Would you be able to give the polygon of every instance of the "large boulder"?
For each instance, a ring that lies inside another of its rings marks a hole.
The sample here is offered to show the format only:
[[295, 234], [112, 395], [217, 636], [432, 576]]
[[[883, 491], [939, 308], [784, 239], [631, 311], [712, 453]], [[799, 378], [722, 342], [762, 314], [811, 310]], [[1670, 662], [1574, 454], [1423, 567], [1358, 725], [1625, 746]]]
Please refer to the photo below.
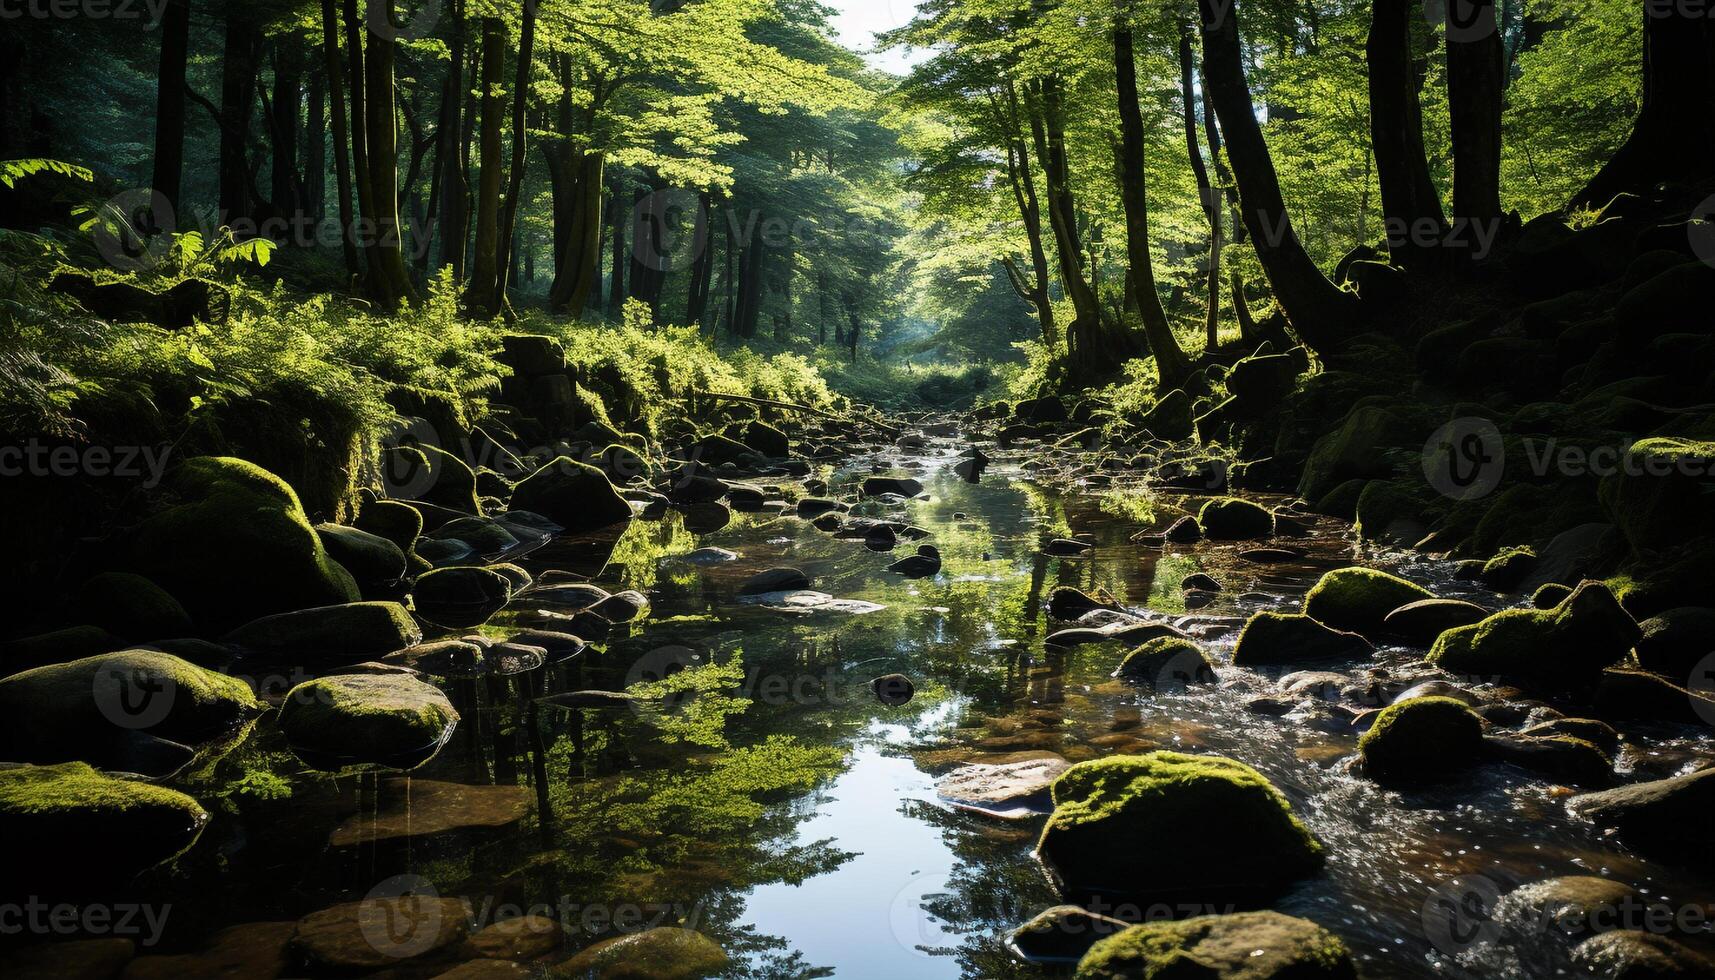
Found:
[[1116, 676], [1146, 684], [1158, 690], [1177, 690], [1196, 684], [1213, 684], [1217, 678], [1214, 668], [1202, 648], [1190, 640], [1173, 636], [1160, 636], [1146, 642], [1129, 652], [1117, 671]]
[[1242, 630], [1233, 653], [1234, 665], [1246, 666], [1286, 665], [1313, 662], [1368, 659], [1374, 652], [1373, 646], [1360, 635], [1334, 629], [1308, 616], [1263, 612], [1253, 616]]
[[752, 421], [743, 430], [740, 441], [758, 455], [776, 459], [782, 459], [790, 456], [790, 441], [787, 435], [779, 429], [760, 421]]
[[1624, 466], [1603, 481], [1599, 499], [1634, 551], [1641, 552], [1678, 547], [1688, 541], [1715, 535], [1715, 509], [1708, 504], [1715, 489], [1715, 443], [1669, 438], [1649, 438], [1632, 445]]
[[1409, 603], [1388, 613], [1383, 622], [1383, 630], [1386, 635], [1416, 646], [1430, 646], [1446, 631], [1480, 622], [1491, 614], [1490, 610], [1471, 602], [1453, 599], [1427, 599]]
[[443, 956], [467, 937], [472, 914], [463, 901], [430, 895], [411, 894], [395, 896], [374, 896], [310, 913], [298, 922], [290, 943], [295, 954], [322, 973], [351, 976], [386, 969], [408, 969], [415, 961]]
[[1198, 523], [1207, 537], [1214, 540], [1246, 540], [1271, 537], [1275, 530], [1275, 519], [1272, 512], [1252, 502], [1237, 498], [1220, 498], [1206, 503], [1199, 512]]
[[1605, 584], [1586, 581], [1555, 609], [1515, 609], [1503, 611], [1478, 623], [1448, 631], [1437, 640], [1427, 659], [1447, 670], [1459, 674], [1506, 677], [1569, 687], [1593, 678], [1599, 671], [1624, 659], [1642, 637], [1642, 631]]
[[[350, 572], [362, 588], [371, 589], [396, 583], [405, 576], [407, 569], [406, 545], [402, 546], [384, 536], [357, 528], [331, 524], [319, 524], [315, 530], [329, 556]], [[400, 506], [400, 510], [413, 516], [418, 529], [421, 525], [421, 515], [407, 507]], [[366, 506], [365, 512], [379, 506], [381, 502]]]
[[8, 761], [50, 763], [85, 760], [102, 768], [136, 772], [146, 767], [134, 765], [141, 751], [166, 748], [161, 741], [185, 748], [214, 741], [240, 728], [262, 709], [246, 684], [157, 650], [133, 649], [32, 669], [0, 680], [0, 757]]
[[1587, 939], [1571, 951], [1572, 964], [1585, 975], [1610, 980], [1702, 980], [1715, 975], [1715, 960], [1683, 943], [1663, 935], [1633, 930], [1618, 930]]
[[1183, 390], [1175, 389], [1162, 396], [1155, 405], [1138, 420], [1137, 427], [1154, 438], [1172, 442], [1178, 442], [1192, 437], [1196, 432], [1196, 425], [1191, 398]]
[[[176, 790], [107, 776], [80, 762], [57, 765], [0, 768], [0, 836], [13, 844], [7, 859], [8, 885], [30, 889], [92, 879], [122, 880], [179, 856], [195, 844], [209, 818], [197, 801]], [[89, 854], [93, 842], [101, 844], [98, 856]]]
[[450, 737], [460, 717], [441, 690], [402, 673], [375, 675], [344, 675], [321, 678], [298, 685], [289, 692], [279, 715], [279, 727], [293, 750], [309, 764], [326, 769], [337, 769], [349, 765], [373, 764], [403, 770], [415, 769], [434, 757]]
[[1462, 702], [1448, 697], [1423, 697], [1397, 702], [1383, 710], [1370, 729], [1359, 738], [1359, 749], [1366, 773], [1381, 782], [1399, 784], [1427, 782], [1470, 767], [1481, 761], [1484, 751], [1482, 720]]
[[162, 483], [163, 506], [122, 536], [125, 568], [147, 577], [178, 599], [202, 629], [217, 633], [273, 612], [358, 601], [360, 592], [350, 573], [331, 559], [305, 515], [293, 490], [282, 479], [251, 463], [233, 458], [200, 456], [170, 471]]
[[516, 486], [511, 505], [515, 508], [540, 514], [574, 534], [596, 530], [632, 520], [633, 510], [601, 470], [566, 457], [559, 457]]
[[1373, 639], [1386, 633], [1386, 620], [1391, 613], [1409, 604], [1436, 598], [1430, 591], [1398, 576], [1372, 569], [1353, 567], [1328, 572], [1307, 595], [1303, 612], [1327, 626], [1360, 634]]
[[1036, 852], [1067, 894], [1110, 893], [1154, 901], [1228, 901], [1271, 894], [1319, 870], [1324, 860], [1322, 847], [1295, 816], [1289, 803], [1267, 779], [1244, 764], [1229, 759], [1158, 752], [1139, 756], [1117, 756], [1081, 763], [1060, 776], [1052, 788], [1054, 811], [1043, 831]]
[[1226, 379], [1228, 391], [1240, 404], [1246, 412], [1254, 414], [1265, 411], [1285, 400], [1292, 392], [1300, 372], [1294, 358], [1283, 354], [1247, 357], [1234, 364]]
[[355, 529], [383, 538], [391, 542], [403, 552], [408, 553], [424, 529], [424, 517], [417, 509], [395, 500], [371, 500], [364, 503], [354, 524]]
[[176, 599], [147, 578], [130, 573], [109, 572], [96, 575], [78, 586], [68, 599], [67, 606], [73, 620], [96, 626], [127, 641], [137, 642], [193, 636], [194, 627], [187, 612]]
[[1349, 480], [1386, 478], [1392, 474], [1392, 467], [1381, 450], [1403, 444], [1409, 440], [1410, 423], [1388, 409], [1372, 405], [1359, 408], [1349, 414], [1338, 430], [1330, 433], [1317, 442], [1304, 467], [1298, 494], [1308, 500], [1320, 500], [1332, 490]]
[[1709, 815], [1715, 812], [1715, 770], [1704, 770], [1691, 775], [1631, 785], [1575, 797], [1569, 803], [1571, 811], [1612, 832], [1619, 841], [1638, 852], [1678, 866], [1708, 869], [1715, 868], [1715, 836], [1709, 832]]
[[470, 629], [484, 624], [510, 601], [514, 585], [506, 576], [492, 569], [473, 566], [461, 566], [434, 570], [419, 577], [413, 585], [412, 598], [417, 615], [432, 624], [451, 629]]
[[422, 632], [401, 604], [390, 602], [364, 602], [300, 610], [264, 617], [238, 628], [222, 639], [247, 653], [273, 660], [287, 658], [301, 666], [330, 666], [377, 660], [389, 654], [412, 646], [421, 640]]
[[386, 449], [383, 462], [388, 486], [394, 496], [428, 503], [466, 514], [480, 514], [475, 473], [463, 460], [435, 446], [415, 444]]
[[803, 571], [785, 567], [766, 570], [746, 580], [740, 587], [739, 592], [740, 596], [751, 596], [810, 589], [811, 581]]
[[600, 941], [554, 969], [554, 976], [592, 980], [695, 980], [724, 972], [729, 963], [729, 957], [713, 940], [694, 930], [672, 927], [655, 927], [644, 931]]
[[1668, 610], [1640, 624], [1643, 635], [1636, 645], [1637, 660], [1645, 668], [1684, 682], [1699, 663], [1715, 652], [1715, 608], [1688, 607]]
[[1269, 910], [1222, 915], [1207, 915], [1180, 921], [1148, 922], [1094, 943], [1078, 964], [1077, 980], [1120, 980], [1124, 978], [1206, 978], [1210, 980], [1355, 980], [1357, 975], [1348, 949], [1338, 937], [1313, 922]]

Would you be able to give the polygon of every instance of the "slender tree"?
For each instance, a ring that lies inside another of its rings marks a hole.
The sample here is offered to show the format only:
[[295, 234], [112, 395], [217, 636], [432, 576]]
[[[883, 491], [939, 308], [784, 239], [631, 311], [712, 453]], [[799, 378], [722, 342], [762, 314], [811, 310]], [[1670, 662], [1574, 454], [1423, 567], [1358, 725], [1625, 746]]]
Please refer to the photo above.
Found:
[[1454, 157], [1454, 216], [1470, 221], [1495, 222], [1501, 218], [1500, 187], [1503, 94], [1505, 85], [1505, 55], [1494, 0], [1465, 0], [1447, 5], [1447, 82]]
[[374, 280], [370, 285], [372, 294], [385, 307], [392, 308], [417, 299], [404, 260], [403, 228], [399, 211], [397, 104], [395, 80], [395, 26], [392, 0], [369, 0], [370, 27], [365, 60], [365, 92], [369, 173], [373, 210], [368, 212], [375, 235], [370, 251]]
[[157, 84], [156, 121], [152, 185], [176, 214], [179, 209], [184, 159], [184, 140], [186, 121], [186, 99], [185, 95], [190, 15], [190, 0], [166, 0], [160, 23], [161, 46]]
[[339, 24], [333, 0], [321, 0], [323, 35], [323, 53], [328, 89], [328, 97], [335, 157], [336, 192], [338, 199], [342, 252], [348, 276], [355, 278], [362, 276], [363, 267], [358, 251], [353, 202], [352, 165], [340, 50]]
[[443, 84], [437, 129], [437, 158], [440, 165], [439, 202], [440, 246], [437, 264], [441, 268], [452, 267], [455, 277], [462, 276], [466, 226], [468, 188], [460, 158], [461, 136], [464, 127], [466, 39], [465, 0], [453, 0], [448, 66]]
[[505, 24], [498, 18], [482, 18], [481, 92], [481, 120], [478, 176], [476, 197], [475, 248], [470, 278], [465, 294], [467, 305], [478, 314], [491, 317], [499, 313], [502, 299], [498, 292], [500, 277], [499, 259], [500, 201], [503, 168], [502, 153], [504, 98], [502, 91], [505, 42]]
[[1218, 346], [1223, 238], [1220, 194], [1212, 185], [1197, 135], [1197, 119], [1195, 85], [1196, 70], [1191, 27], [1186, 23], [1181, 30], [1179, 46], [1182, 114], [1188, 155], [1205, 218], [1210, 226], [1210, 246], [1207, 273], [1205, 336], [1206, 349], [1211, 350]]
[[1305, 344], [1325, 353], [1350, 336], [1357, 324], [1357, 298], [1334, 285], [1317, 267], [1296, 235], [1281, 192], [1278, 176], [1260, 126], [1245, 75], [1237, 9], [1221, 0], [1199, 0], [1208, 98], [1214, 102], [1240, 196], [1242, 216], [1261, 263], [1284, 314]]
[[521, 37], [518, 51], [512, 110], [512, 146], [508, 182], [499, 235], [502, 251], [498, 267], [506, 277], [496, 287], [497, 295], [504, 304], [510, 272], [515, 256], [515, 242], [527, 163], [528, 142], [526, 128], [533, 67], [537, 0], [521, 0]]
[[1371, 27], [1366, 50], [1368, 68], [1371, 134], [1384, 211], [1389, 227], [1389, 249], [1395, 263], [1412, 268], [1429, 268], [1437, 259], [1437, 249], [1413, 243], [1426, 240], [1416, 232], [1422, 227], [1438, 242], [1446, 221], [1438, 193], [1432, 181], [1424, 148], [1422, 120], [1411, 44], [1412, 0], [1374, 0]]

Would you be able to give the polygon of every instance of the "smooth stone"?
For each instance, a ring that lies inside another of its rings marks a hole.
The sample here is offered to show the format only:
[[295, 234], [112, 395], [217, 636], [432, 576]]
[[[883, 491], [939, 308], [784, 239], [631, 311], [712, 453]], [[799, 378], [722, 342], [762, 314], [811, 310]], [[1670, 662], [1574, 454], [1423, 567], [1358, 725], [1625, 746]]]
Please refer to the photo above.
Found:
[[229, 633], [221, 640], [247, 653], [269, 658], [287, 657], [304, 666], [330, 665], [378, 659], [418, 644], [423, 633], [402, 605], [392, 602], [363, 602], [301, 610], [259, 618]]
[[1076, 963], [1095, 942], [1130, 928], [1131, 924], [1122, 920], [1091, 912], [1077, 905], [1062, 905], [1047, 909], [1011, 932], [1008, 945], [1021, 958], [1029, 962], [1063, 964]]
[[968, 765], [942, 777], [936, 784], [937, 796], [955, 807], [1007, 820], [1020, 820], [1047, 814], [1053, 810], [1049, 790], [1054, 780], [1071, 765], [1063, 758], [1043, 758], [1003, 765]]
[[589, 608], [591, 611], [615, 624], [629, 623], [641, 617], [650, 607], [649, 599], [640, 592], [629, 590], [611, 595]]
[[1080, 961], [1076, 980], [1127, 977], [1173, 980], [1355, 980], [1357, 973], [1349, 952], [1340, 938], [1313, 922], [1271, 911], [1202, 916], [1188, 920], [1146, 923], [1095, 943]]
[[514, 961], [536, 960], [558, 949], [566, 940], [566, 931], [556, 920], [540, 915], [522, 915], [494, 923], [472, 934], [467, 941], [465, 951], [484, 959]]
[[705, 547], [678, 557], [678, 561], [693, 565], [704, 566], [719, 565], [739, 560], [742, 556], [736, 552], [725, 549], [713, 547]]
[[435, 756], [450, 738], [460, 718], [442, 691], [410, 676], [336, 676], [305, 682], [289, 692], [279, 715], [279, 727], [293, 751], [314, 767], [335, 769], [351, 764], [372, 764], [404, 770], [414, 769]]
[[1489, 610], [1474, 603], [1452, 599], [1428, 599], [1406, 604], [1395, 609], [1385, 617], [1383, 625], [1386, 632], [1416, 646], [1430, 646], [1443, 632], [1480, 622], [1491, 614]]
[[693, 980], [725, 970], [730, 961], [726, 953], [708, 937], [692, 930], [674, 927], [656, 927], [641, 932], [601, 941], [589, 947], [554, 970], [555, 975], [582, 980]]
[[513, 785], [477, 786], [422, 779], [394, 779], [384, 782], [379, 793], [388, 801], [377, 809], [354, 814], [329, 835], [329, 845], [339, 849], [390, 840], [423, 838], [471, 828], [495, 828], [513, 825], [528, 815], [533, 797], [528, 787]]
[[885, 705], [892, 707], [902, 706], [910, 702], [914, 696], [915, 690], [913, 682], [903, 674], [891, 674], [872, 679], [871, 688], [877, 699]]
[[792, 568], [774, 568], [753, 576], [740, 585], [739, 596], [756, 596], [773, 593], [792, 592], [809, 589], [811, 585], [809, 577], [800, 570]]
[[442, 952], [463, 942], [468, 932], [470, 913], [463, 900], [414, 895], [369, 898], [314, 912], [298, 921], [291, 945], [294, 951], [323, 970], [370, 971], [397, 967]]
[[1603, 828], [1611, 828], [1617, 840], [1631, 849], [1681, 867], [1715, 868], [1715, 836], [1708, 832], [1709, 815], [1715, 812], [1715, 769], [1707, 769], [1691, 775], [1629, 785], [1575, 797], [1568, 803], [1572, 812]]

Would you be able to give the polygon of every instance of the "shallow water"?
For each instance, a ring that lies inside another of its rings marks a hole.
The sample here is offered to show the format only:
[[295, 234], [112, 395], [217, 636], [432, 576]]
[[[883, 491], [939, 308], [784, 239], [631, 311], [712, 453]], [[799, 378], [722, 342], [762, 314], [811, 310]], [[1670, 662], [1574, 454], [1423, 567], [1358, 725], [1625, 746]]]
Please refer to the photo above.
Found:
[[[1108, 678], [1124, 652], [1114, 645], [1045, 650], [1045, 598], [1057, 584], [1106, 591], [1133, 611], [1151, 610], [1201, 634], [1223, 661], [1246, 614], [1293, 605], [1324, 570], [1352, 563], [1346, 529], [1327, 522], [1291, 545], [1307, 555], [1288, 566], [1247, 565], [1234, 545], [1147, 547], [1128, 540], [1142, 528], [1164, 525], [1196, 500], [1054, 486], [1004, 457], [973, 486], [953, 474], [950, 442], [910, 456], [862, 456], [833, 477], [837, 491], [879, 463], [919, 467], [930, 497], [889, 510], [930, 531], [946, 562], [937, 579], [909, 583], [883, 570], [916, 543], [887, 556], [825, 535], [793, 516], [740, 513], [721, 531], [692, 535], [680, 515], [635, 524], [615, 541], [556, 541], [521, 560], [534, 573], [563, 568], [651, 595], [652, 611], [577, 662], [536, 677], [449, 685], [464, 719], [447, 750], [411, 778], [310, 772], [264, 723], [238, 750], [184, 782], [217, 817], [199, 847], [176, 866], [133, 883], [134, 896], [173, 907], [162, 950], [193, 948], [212, 929], [236, 922], [286, 920], [384, 888], [407, 886], [470, 899], [480, 918], [548, 906], [586, 942], [642, 925], [685, 923], [712, 935], [735, 959], [734, 977], [1031, 977], [1049, 974], [1008, 954], [1004, 933], [1058, 899], [1030, 854], [1040, 821], [1008, 824], [956, 812], [936, 800], [933, 780], [962, 762], [1042, 749], [1078, 759], [1163, 748], [1225, 754], [1255, 766], [1278, 784], [1330, 852], [1326, 873], [1283, 896], [1272, 907], [1316, 920], [1347, 939], [1366, 977], [1554, 976], [1496, 950], [1468, 952], [1436, 931], [1433, 910], [1455, 876], [1475, 876], [1502, 893], [1520, 883], [1565, 874], [1607, 874], [1674, 903], [1715, 901], [1710, 884], [1626, 856], [1564, 813], [1561, 791], [1518, 770], [1492, 765], [1429, 793], [1394, 795], [1344, 771], [1356, 740], [1337, 719], [1270, 719], [1245, 711], [1245, 697], [1271, 689], [1274, 677], [1221, 666], [1222, 687], [1154, 696]], [[529, 816], [506, 826], [347, 847], [329, 844], [336, 827], [360, 833], [423, 781], [528, 786]], [[740, 581], [781, 564], [805, 569], [819, 591], [887, 607], [865, 615], [784, 613], [734, 601]], [[1709, 735], [1684, 729], [1631, 733], [1621, 768], [1669, 776], [1715, 754]], [[529, 706], [536, 693], [628, 687], [663, 708], [564, 711]], [[1414, 557], [1371, 557], [1450, 596], [1472, 594], [1444, 565]], [[1193, 571], [1209, 571], [1228, 587], [1217, 605], [1188, 614], [1177, 584]], [[904, 709], [881, 706], [867, 681], [895, 671], [914, 678], [918, 696]], [[1098, 547], [1089, 559], [1042, 558], [1042, 543], [1074, 533], [1091, 535]], [[488, 629], [552, 625], [525, 597]], [[710, 545], [740, 553], [735, 563], [695, 566], [676, 557]], [[1385, 650], [1370, 667], [1405, 675], [1421, 652]]]

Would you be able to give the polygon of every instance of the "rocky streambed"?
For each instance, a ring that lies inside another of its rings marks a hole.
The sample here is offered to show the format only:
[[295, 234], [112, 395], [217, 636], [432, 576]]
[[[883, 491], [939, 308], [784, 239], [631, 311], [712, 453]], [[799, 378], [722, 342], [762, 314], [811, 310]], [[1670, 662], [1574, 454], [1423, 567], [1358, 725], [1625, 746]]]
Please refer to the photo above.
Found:
[[[101, 617], [6, 650], [50, 665], [0, 680], [0, 735], [20, 766], [0, 771], [0, 800], [16, 854], [7, 891], [65, 907], [153, 909], [159, 928], [128, 933], [82, 927], [3, 954], [25, 976], [764, 976], [1037, 977], [1079, 970], [1089, 976], [1635, 977], [1708, 975], [1713, 712], [1704, 693], [1638, 667], [1636, 649], [1671, 660], [1682, 626], [1633, 622], [1601, 585], [1554, 573], [1556, 554], [1480, 568], [1358, 547], [1349, 525], [1273, 498], [1196, 489], [1200, 460], [1130, 462], [957, 422], [849, 430], [795, 451], [718, 441], [667, 480], [611, 449], [594, 469], [462, 473], [427, 450], [405, 459], [399, 484], [416, 502], [372, 501], [352, 529], [321, 527], [307, 555], [258, 530], [259, 518], [308, 527], [261, 471], [210, 461], [177, 476], [174, 502], [119, 545], [137, 560], [94, 585]], [[174, 531], [234, 516], [245, 561], [217, 566]], [[219, 624], [218, 641], [172, 639], [188, 623]], [[157, 641], [145, 652], [117, 653], [112, 637]]]

